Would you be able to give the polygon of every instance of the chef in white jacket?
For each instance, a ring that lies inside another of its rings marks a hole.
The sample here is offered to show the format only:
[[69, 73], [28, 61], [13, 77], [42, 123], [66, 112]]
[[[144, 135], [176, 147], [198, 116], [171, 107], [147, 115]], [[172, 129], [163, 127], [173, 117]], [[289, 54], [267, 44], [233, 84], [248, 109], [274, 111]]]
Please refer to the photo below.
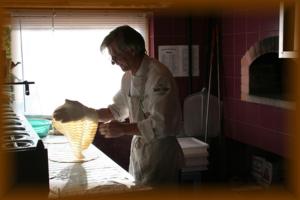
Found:
[[[113, 104], [105, 108], [96, 110], [85, 106], [76, 101], [67, 101], [67, 103], [72, 105], [72, 109], [66, 109], [62, 108], [58, 109], [54, 112], [54, 118], [63, 122], [75, 120], [86, 117], [102, 122], [99, 127], [100, 133], [106, 137], [111, 138], [126, 135], [133, 135], [131, 146], [130, 162], [129, 171], [134, 177], [136, 182], [153, 186], [157, 185], [176, 184], [179, 176], [179, 171], [183, 163], [183, 156], [182, 151], [176, 139], [181, 129], [181, 108], [176, 84], [169, 70], [162, 64], [158, 61], [146, 55], [145, 44], [143, 37], [135, 30], [126, 25], [118, 27], [112, 31], [106, 36], [101, 45], [101, 50], [107, 48], [112, 60], [112, 64], [118, 64], [125, 73], [123, 76], [120, 89], [113, 99]], [[129, 123], [122, 122], [129, 117]]]

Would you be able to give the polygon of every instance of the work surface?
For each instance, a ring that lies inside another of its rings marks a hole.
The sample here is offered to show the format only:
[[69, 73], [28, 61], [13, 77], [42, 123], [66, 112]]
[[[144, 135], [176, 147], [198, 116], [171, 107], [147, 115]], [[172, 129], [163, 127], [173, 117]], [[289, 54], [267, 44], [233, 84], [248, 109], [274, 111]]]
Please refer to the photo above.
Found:
[[149, 187], [136, 185], [133, 178], [130, 174], [93, 145], [91, 144], [88, 149], [84, 151], [85, 158], [85, 162], [74, 162], [73, 155], [69, 144], [65, 136], [60, 136], [48, 135], [43, 141], [48, 151], [49, 177], [49, 185], [50, 189], [49, 198], [56, 198], [64, 196], [77, 195], [117, 193], [130, 192], [139, 190], [149, 190]]

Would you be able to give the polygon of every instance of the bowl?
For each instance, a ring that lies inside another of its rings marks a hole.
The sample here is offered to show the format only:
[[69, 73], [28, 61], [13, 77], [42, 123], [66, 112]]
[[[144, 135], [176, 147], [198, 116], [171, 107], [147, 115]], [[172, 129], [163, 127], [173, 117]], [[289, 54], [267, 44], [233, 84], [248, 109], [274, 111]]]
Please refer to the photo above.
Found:
[[27, 119], [29, 123], [30, 123], [32, 127], [38, 135], [41, 138], [46, 137], [51, 127], [51, 120], [44, 119], [38, 118], [29, 118]]

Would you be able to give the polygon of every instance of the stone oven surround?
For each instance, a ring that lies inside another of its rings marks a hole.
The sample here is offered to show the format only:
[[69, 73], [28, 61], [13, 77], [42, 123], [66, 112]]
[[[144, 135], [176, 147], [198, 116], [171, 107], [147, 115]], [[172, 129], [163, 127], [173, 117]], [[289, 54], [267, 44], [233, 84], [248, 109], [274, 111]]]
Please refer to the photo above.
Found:
[[[255, 61], [259, 58], [268, 54], [278, 55], [278, 36], [273, 36], [275, 37], [269, 37], [264, 39], [257, 42], [248, 49], [243, 57], [242, 56], [241, 63], [241, 100], [244, 101], [274, 106], [291, 109], [294, 107], [292, 102], [287, 101], [287, 100], [269, 97], [260, 96], [251, 94], [250, 90], [251, 80], [250, 75], [251, 69], [250, 71], [251, 66], [253, 63]], [[276, 57], [278, 58], [279, 59], [277, 55]]]

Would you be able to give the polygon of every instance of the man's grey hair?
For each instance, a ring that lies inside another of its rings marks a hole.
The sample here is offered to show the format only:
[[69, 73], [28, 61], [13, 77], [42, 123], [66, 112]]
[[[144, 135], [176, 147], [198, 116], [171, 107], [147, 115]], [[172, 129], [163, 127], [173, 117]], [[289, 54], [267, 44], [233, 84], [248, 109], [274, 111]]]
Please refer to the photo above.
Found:
[[117, 45], [118, 50], [121, 52], [125, 52], [129, 50], [133, 50], [133, 52], [137, 55], [142, 56], [146, 53], [145, 46], [145, 42], [141, 34], [131, 27], [127, 25], [123, 25], [118, 27], [113, 30], [106, 36], [101, 44], [100, 49], [102, 51], [106, 48], [110, 46], [111, 43], [115, 41]]

